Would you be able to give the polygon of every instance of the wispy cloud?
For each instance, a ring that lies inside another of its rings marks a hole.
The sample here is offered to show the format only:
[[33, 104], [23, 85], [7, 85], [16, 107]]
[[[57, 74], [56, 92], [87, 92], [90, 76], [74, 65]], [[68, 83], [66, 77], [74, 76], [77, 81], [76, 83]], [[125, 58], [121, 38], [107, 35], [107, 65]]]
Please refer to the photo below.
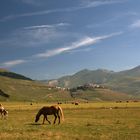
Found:
[[58, 23], [56, 24], [51, 24], [31, 26], [24, 27], [16, 30], [8, 35], [6, 39], [0, 40], [0, 46], [14, 46], [19, 47], [33, 47], [38, 46], [49, 43], [53, 43], [55, 39], [55, 43], [63, 38], [64, 40], [67, 36], [66, 32], [65, 31], [67, 26], [71, 26], [70, 25], [69, 23]]
[[115, 14], [114, 15], [114, 16], [108, 19], [106, 19], [106, 20], [99, 23], [93, 23], [86, 26], [88, 28], [96, 28], [106, 26], [110, 26], [110, 24], [113, 25], [117, 22], [119, 21], [119, 22], [123, 20], [125, 21], [129, 19], [130, 21], [133, 17], [137, 17], [138, 15], [138, 13], [131, 11], [127, 12], [119, 12]]
[[130, 25], [130, 28], [140, 28], [140, 19], [137, 20]]
[[[127, 0], [98, 0], [92, 1], [94, 0], [89, 0], [85, 1], [83, 0], [78, 6], [66, 8], [61, 9], [57, 9], [45, 10], [34, 12], [19, 14], [11, 15], [4, 17], [1, 19], [0, 18], [0, 22], [4, 22], [10, 20], [16, 19], [17, 18], [26, 17], [35, 16], [44, 15], [52, 13], [63, 12], [70, 12], [84, 9], [98, 7], [98, 6], [107, 5], [119, 3], [125, 2]], [[30, 3], [35, 1], [33, 0], [29, 1]], [[27, 2], [27, 0], [24, 1]]]
[[[87, 0], [86, 1], [84, 0], [82, 1], [81, 8], [91, 8], [91, 7], [98, 7], [98, 6], [102, 6], [102, 5], [110, 5], [110, 4], [121, 3], [124, 2], [124, 0], [95, 0], [93, 1], [93, 0]], [[126, 1], [126, 0], [125, 0]]]
[[90, 48], [86, 48], [93, 45], [103, 40], [111, 38], [111, 37], [119, 35], [123, 33], [124, 32], [117, 32], [115, 33], [114, 33], [107, 35], [95, 37], [86, 37], [79, 40], [75, 42], [73, 42], [69, 45], [61, 48], [58, 48], [46, 51], [46, 52], [36, 54], [26, 58], [27, 59], [22, 59], [12, 60], [4, 62], [0, 65], [1, 67], [5, 67], [7, 68], [12, 67], [25, 63], [27, 63], [33, 60], [33, 59], [37, 60], [35, 59], [47, 58], [62, 54], [63, 53], [69, 52], [71, 53], [72, 51], [76, 51], [77, 49], [84, 48], [82, 51], [84, 50], [86, 52], [90, 50]]
[[72, 54], [79, 52], [88, 52], [92, 51], [93, 48], [89, 47], [85, 48], [84, 48], [72, 50], [68, 51], [71, 55]]
[[34, 26], [25, 27], [23, 28], [28, 30], [29, 29], [37, 29], [50, 28], [55, 28], [69, 26], [71, 24], [67, 23], [57, 23], [59, 24], [46, 25], [42, 25]]
[[51, 50], [41, 53], [35, 55], [35, 57], [42, 58], [46, 58], [61, 54], [62, 53], [77, 49], [82, 47], [86, 47], [92, 45], [93, 45], [98, 42], [102, 40], [110, 38], [114, 36], [122, 34], [122, 32], [116, 32], [118, 33], [114, 33], [107, 35], [96, 37], [86, 37], [82, 39], [79, 40], [79, 41], [71, 43], [71, 45], [64, 47]]
[[2, 67], [6, 67], [6, 68], [15, 66], [21, 64], [25, 63], [26, 62], [28, 61], [24, 60], [18, 59], [20, 60], [15, 60], [4, 62], [2, 65]]

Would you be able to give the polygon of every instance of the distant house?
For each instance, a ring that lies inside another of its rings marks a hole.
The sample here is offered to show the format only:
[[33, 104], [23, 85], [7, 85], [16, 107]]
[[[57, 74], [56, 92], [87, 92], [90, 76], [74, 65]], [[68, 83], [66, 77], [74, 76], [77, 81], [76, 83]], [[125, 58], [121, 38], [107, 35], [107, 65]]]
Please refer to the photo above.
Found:
[[52, 81], [48, 81], [48, 85], [53, 87], [58, 85], [58, 81], [56, 80], [50, 80]]

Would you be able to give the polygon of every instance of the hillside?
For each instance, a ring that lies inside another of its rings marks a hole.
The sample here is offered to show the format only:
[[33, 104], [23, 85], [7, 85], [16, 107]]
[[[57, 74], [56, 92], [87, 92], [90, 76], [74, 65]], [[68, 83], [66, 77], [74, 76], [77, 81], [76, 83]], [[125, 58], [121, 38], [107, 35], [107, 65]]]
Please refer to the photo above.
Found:
[[[140, 66], [137, 67], [130, 70], [129, 70], [118, 72], [116, 72], [105, 70], [100, 69], [96, 70], [87, 70], [87, 69], [80, 71], [75, 74], [71, 76], [66, 76], [59, 79], [50, 81], [51, 85], [55, 84], [55, 86], [65, 87], [69, 87], [71, 88], [75, 87], [89, 83], [92, 83], [101, 84], [108, 88], [106, 89], [95, 89], [83, 91], [84, 90], [78, 90], [77, 92], [73, 92], [72, 95], [69, 91], [65, 91], [55, 88], [50, 88], [48, 85], [41, 82], [34, 81], [29, 78], [19, 74], [2, 69], [0, 69], [0, 100], [19, 101], [68, 101], [76, 99], [89, 100], [117, 100], [133, 98], [140, 98]], [[123, 94], [126, 93], [128, 94]]]
[[58, 86], [66, 87], [70, 87], [71, 88], [76, 87], [80, 85], [83, 85], [87, 83], [93, 83], [102, 84], [115, 91], [123, 92], [129, 94], [138, 98], [140, 98], [140, 66], [139, 66], [132, 69], [119, 72], [116, 72], [105, 70], [100, 69], [96, 70], [87, 70], [87, 69], [80, 71], [75, 74], [70, 76], [66, 76], [59, 79], [57, 79]]
[[127, 93], [137, 97], [140, 98], [140, 66], [136, 67], [132, 69], [124, 71], [118, 72], [113, 75], [112, 74], [112, 79], [109, 79], [107, 83], [106, 83], [111, 89]]
[[0, 69], [0, 76], [10, 77], [11, 78], [18, 79], [27, 80], [31, 80], [31, 79], [24, 76], [23, 75], [12, 72], [8, 71], [4, 69]]
[[102, 89], [104, 88], [92, 88], [94, 89], [81, 90], [77, 90], [73, 92], [71, 92], [72, 97], [77, 99], [81, 99], [87, 101], [112, 101], [127, 100], [133, 100], [134, 98], [126, 94], [120, 92], [116, 92], [112, 90], [106, 88]]
[[67, 87], [76, 87], [80, 85], [83, 85], [87, 83], [97, 83], [99, 84], [106, 83], [111, 75], [112, 75], [113, 72], [111, 71], [103, 70], [99, 69], [97, 70], [93, 70], [93, 71], [85, 69], [85, 70], [80, 71], [75, 74], [71, 76], [66, 76], [59, 79], [58, 80], [58, 85], [64, 87], [62, 86]]
[[[89, 101], [94, 101], [113, 100], [126, 100], [130, 98], [131, 97], [127, 95], [119, 92], [115, 92], [109, 89], [96, 89], [80, 90], [75, 91], [77, 92], [72, 92], [68, 90], [64, 90], [60, 88], [55, 87], [51, 87], [41, 82], [30, 80], [25, 80], [25, 78], [22, 79], [13, 77], [12, 76], [10, 77], [6, 75], [0, 75], [0, 101], [25, 101], [36, 102], [40, 101], [55, 102], [63, 102], [76, 100]], [[54, 83], [56, 84], [56, 79]], [[79, 75], [80, 77], [80, 72]], [[26, 78], [29, 79], [31, 78]]]
[[15, 78], [15, 75], [17, 76], [18, 74], [14, 74], [14, 77], [10, 76], [10, 77], [6, 75], [0, 75], [0, 100], [3, 101], [28, 101], [32, 102], [43, 101], [58, 101], [71, 100], [71, 98], [70, 94], [66, 91], [62, 91], [57, 89], [49, 88], [47, 85], [36, 81], [28, 80], [26, 80], [31, 78], [27, 78], [20, 76]]

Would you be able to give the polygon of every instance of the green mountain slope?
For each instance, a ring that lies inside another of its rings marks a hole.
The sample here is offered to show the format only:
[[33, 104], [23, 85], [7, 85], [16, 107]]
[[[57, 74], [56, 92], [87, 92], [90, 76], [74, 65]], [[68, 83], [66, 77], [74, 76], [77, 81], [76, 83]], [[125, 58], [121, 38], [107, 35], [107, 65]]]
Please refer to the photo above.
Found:
[[12, 72], [10, 72], [4, 69], [0, 69], [0, 76], [10, 77], [11, 78], [18, 79], [27, 80], [31, 80], [31, 79], [19, 74]]
[[94, 71], [88, 70], [83, 70], [71, 76], [66, 76], [59, 79], [58, 80], [58, 84], [59, 86], [68, 87], [72, 87], [70, 88], [76, 87], [80, 85], [83, 85], [89, 83], [93, 83], [102, 84], [108, 87], [113, 90], [121, 92], [125, 92], [126, 93], [137, 97], [140, 98], [140, 66], [137, 67], [129, 70], [118, 72], [114, 72], [106, 70], [98, 69], [100, 70], [92, 70]]
[[[45, 101], [47, 102], [52, 101], [56, 102], [63, 101], [61, 102], [76, 100], [96, 101], [111, 100], [126, 100], [132, 98], [134, 99], [134, 96], [129, 95], [122, 93], [122, 91], [126, 92], [126, 89], [131, 91], [136, 90], [134, 91], [139, 90], [139, 77], [132, 74], [131, 71], [127, 71], [127, 74], [124, 72], [117, 73], [105, 70], [96, 70], [94, 71], [84, 70], [79, 72], [72, 76], [67, 76], [57, 80], [56, 79], [54, 83], [68, 87], [75, 87], [79, 85], [82, 85], [86, 83], [93, 83], [104, 84], [104, 85], [109, 88], [97, 89], [79, 90], [75, 92], [71, 93], [70, 91], [48, 86], [46, 83], [30, 80], [30, 78], [27, 78], [20, 76], [16, 79], [15, 76], [19, 75], [15, 73], [11, 76], [4, 75], [0, 75], [0, 101], [8, 100], [9, 101], [27, 101], [34, 102]], [[135, 95], [138, 96], [140, 92], [135, 92]], [[8, 71], [1, 70], [2, 73], [3, 71], [7, 73], [7, 72]], [[129, 88], [128, 85], [132, 85]]]
[[131, 99], [133, 100], [134, 98], [126, 94], [119, 92], [118, 92], [108, 89], [94, 88], [96, 89], [84, 90], [78, 90], [75, 92], [73, 92], [71, 93], [73, 97], [79, 99], [77, 98], [89, 101], [112, 101], [127, 100]]
[[112, 74], [112, 79], [109, 79], [107, 83], [106, 84], [114, 90], [115, 90], [127, 93], [135, 96], [140, 97], [140, 66], [139, 66], [137, 67], [136, 67], [132, 69], [124, 71], [118, 72], [113, 75]]
[[6, 76], [0, 76], [0, 100], [3, 101], [32, 101], [30, 102], [36, 101], [34, 102], [41, 101], [60, 101], [71, 100], [71, 96], [70, 96], [69, 92], [56, 89], [50, 88], [46, 85], [36, 81], [11, 78]]
[[97, 89], [84, 91], [80, 90], [77, 92], [75, 92], [73, 98], [71, 95], [70, 91], [64, 91], [59, 89], [53, 88], [52, 89], [49, 87], [41, 83], [33, 81], [26, 80], [14, 79], [2, 76], [0, 76], [0, 91], [1, 89], [0, 96], [0, 100], [3, 101], [7, 100], [8, 101], [28, 101], [32, 102], [45, 101], [50, 102], [48, 101], [61, 102], [76, 100], [83, 100], [94, 101], [113, 100], [122, 100], [129, 99], [129, 96], [128, 96], [124, 94], [107, 89]]
[[80, 85], [83, 85], [87, 83], [96, 83], [100, 84], [105, 83], [107, 82], [109, 77], [110, 77], [113, 72], [105, 70], [100, 70], [102, 69], [92, 71], [90, 70], [85, 70], [87, 69], [83, 70], [71, 76], [66, 76], [59, 79], [58, 78], [58, 82], [59, 86], [68, 87], [76, 87]]

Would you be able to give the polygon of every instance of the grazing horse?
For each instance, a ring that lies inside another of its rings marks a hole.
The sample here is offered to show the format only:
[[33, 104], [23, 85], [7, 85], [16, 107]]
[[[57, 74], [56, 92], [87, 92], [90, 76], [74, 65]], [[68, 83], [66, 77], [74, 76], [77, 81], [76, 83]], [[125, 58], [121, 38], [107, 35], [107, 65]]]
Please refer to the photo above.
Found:
[[8, 115], [8, 111], [4, 109], [0, 109], [0, 113], [3, 119], [4, 115], [6, 118]]
[[59, 121], [58, 124], [60, 124], [60, 117], [61, 115], [61, 119], [64, 120], [64, 117], [63, 112], [61, 107], [57, 105], [52, 105], [54, 106], [45, 106], [40, 109], [36, 116], [35, 122], [38, 122], [39, 119], [42, 114], [44, 116], [43, 121], [42, 125], [43, 123], [44, 125], [45, 119], [49, 122], [50, 125], [52, 123], [48, 120], [47, 115], [54, 115], [55, 119], [54, 118], [54, 123], [53, 123], [54, 125], [58, 116]]

